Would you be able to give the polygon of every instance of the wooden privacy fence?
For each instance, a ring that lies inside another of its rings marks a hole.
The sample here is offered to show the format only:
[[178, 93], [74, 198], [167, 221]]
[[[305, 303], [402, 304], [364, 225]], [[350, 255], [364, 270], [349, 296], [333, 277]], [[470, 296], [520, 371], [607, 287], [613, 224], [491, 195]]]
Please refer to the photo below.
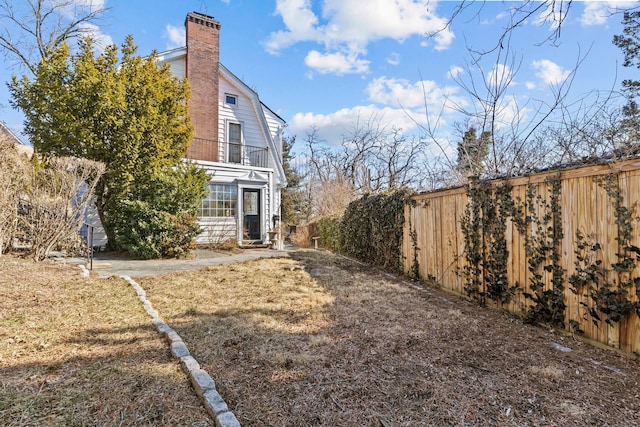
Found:
[[477, 182], [467, 186], [413, 196], [406, 206], [402, 253], [405, 272], [434, 280], [444, 288], [502, 308], [536, 322], [552, 323], [628, 353], [640, 354], [640, 308], [637, 293], [640, 288], [640, 261], [637, 257], [640, 244], [640, 223], [636, 209], [640, 196], [640, 158], [609, 164], [559, 170], [527, 176], [481, 183]]

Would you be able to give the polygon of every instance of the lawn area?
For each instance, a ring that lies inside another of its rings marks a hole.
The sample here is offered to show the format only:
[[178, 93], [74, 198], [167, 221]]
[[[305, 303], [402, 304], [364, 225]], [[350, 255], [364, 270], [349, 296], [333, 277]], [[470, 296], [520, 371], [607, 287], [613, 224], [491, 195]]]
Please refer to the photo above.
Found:
[[[431, 286], [419, 287], [341, 257], [318, 251], [298, 251], [286, 256], [137, 279], [160, 316], [183, 337], [193, 355], [216, 381], [217, 388], [243, 426], [435, 426], [640, 425], [640, 362], [543, 328], [532, 327], [505, 313], [476, 306]], [[4, 255], [0, 261], [0, 426], [209, 426], [213, 425], [177, 362], [171, 359], [167, 344], [155, 330], [131, 287], [122, 279], [81, 278], [78, 267], [44, 263], [38, 264]]]
[[196, 396], [178, 363], [172, 359], [166, 343], [152, 326], [134, 291], [124, 280], [81, 278], [80, 268], [46, 262], [37, 264], [4, 254], [0, 259], [0, 426], [212, 426], [213, 422]]
[[268, 259], [139, 279], [155, 309], [180, 334], [199, 363], [216, 381], [218, 390], [244, 426], [432, 426], [456, 425], [529, 426], [640, 425], [640, 362], [600, 348], [596, 348], [547, 329], [529, 326], [505, 313], [476, 306], [433, 287], [417, 287], [341, 257], [318, 251], [297, 251], [287, 258]]

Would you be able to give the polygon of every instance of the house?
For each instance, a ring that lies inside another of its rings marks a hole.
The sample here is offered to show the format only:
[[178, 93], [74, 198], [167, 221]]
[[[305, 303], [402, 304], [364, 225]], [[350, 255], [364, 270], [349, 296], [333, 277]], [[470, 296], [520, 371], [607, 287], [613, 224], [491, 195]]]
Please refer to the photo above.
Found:
[[241, 246], [268, 243], [273, 243], [269, 232], [275, 229], [280, 217], [281, 191], [287, 184], [282, 163], [282, 133], [286, 125], [285, 121], [258, 99], [259, 95], [219, 62], [219, 38], [221, 26], [213, 17], [194, 12], [188, 13], [185, 21], [186, 31], [186, 46], [158, 54], [160, 63], [170, 64], [173, 74], [178, 77], [186, 77], [190, 85], [192, 94], [188, 106], [195, 133], [186, 156], [206, 170], [210, 178], [209, 195], [202, 200], [199, 221], [205, 231], [198, 237], [198, 244], [219, 243], [229, 239], [236, 239]]
[[0, 141], [5, 141], [11, 143], [13, 143], [20, 153], [23, 153], [30, 157], [34, 151], [32, 147], [23, 143], [18, 136], [7, 127], [4, 122], [0, 121]]

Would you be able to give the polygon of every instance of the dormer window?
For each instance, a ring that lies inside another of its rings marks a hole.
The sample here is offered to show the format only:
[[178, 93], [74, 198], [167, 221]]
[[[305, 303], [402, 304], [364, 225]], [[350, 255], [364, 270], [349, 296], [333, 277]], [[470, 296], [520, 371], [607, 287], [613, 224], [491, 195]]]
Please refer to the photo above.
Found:
[[236, 95], [229, 94], [225, 94], [225, 104], [229, 105], [234, 107], [237, 106], [237, 102], [238, 100]]

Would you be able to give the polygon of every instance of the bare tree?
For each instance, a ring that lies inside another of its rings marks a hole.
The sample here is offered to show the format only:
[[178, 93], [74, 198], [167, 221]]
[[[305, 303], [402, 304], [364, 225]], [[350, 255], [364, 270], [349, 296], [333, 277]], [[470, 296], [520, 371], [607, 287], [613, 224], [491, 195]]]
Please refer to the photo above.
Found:
[[422, 178], [421, 161], [426, 146], [424, 141], [406, 137], [400, 129], [384, 124], [380, 117], [374, 115], [365, 120], [356, 120], [350, 129], [346, 129], [340, 146], [331, 146], [320, 139], [317, 130], [313, 129], [308, 134], [305, 142], [307, 154], [307, 166], [303, 181], [307, 189], [306, 193], [311, 210], [310, 216], [340, 213], [357, 197], [369, 193], [375, 193], [405, 187], [416, 187]]
[[64, 43], [81, 36], [92, 34], [96, 28], [96, 23], [108, 9], [100, 6], [100, 2], [71, 0], [22, 0], [18, 2], [11, 0], [0, 0], [0, 48], [8, 59], [14, 60], [34, 74], [38, 63], [44, 58], [48, 58], [54, 51]]
[[[482, 142], [482, 151], [465, 152], [465, 146], [458, 146], [458, 160], [455, 164], [445, 155], [446, 161], [441, 169], [449, 169], [458, 183], [465, 183], [468, 172], [474, 175], [480, 173], [486, 177], [511, 176], [528, 172], [534, 169], [554, 162], [553, 156], [558, 154], [557, 147], [543, 141], [541, 135], [570, 122], [579, 122], [578, 115], [586, 113], [574, 108], [588, 97], [593, 101], [593, 93], [573, 102], [568, 101], [573, 80], [585, 56], [579, 52], [574, 68], [568, 71], [562, 79], [549, 85], [546, 99], [529, 98], [523, 101], [510, 91], [520, 68], [521, 61], [510, 48], [510, 37], [505, 37], [500, 48], [493, 52], [493, 56], [469, 51], [470, 58], [465, 72], [454, 79], [466, 94], [466, 104], [449, 101], [448, 108], [455, 110], [466, 118], [465, 128], [459, 130], [464, 140], [470, 130], [479, 131], [481, 138], [472, 140]], [[453, 152], [452, 143], [437, 138], [437, 129], [430, 128], [428, 123], [420, 127], [443, 154]], [[482, 154], [482, 163], [476, 162], [473, 173], [467, 168], [461, 167], [460, 155]], [[580, 132], [577, 128], [564, 126], [564, 131]], [[601, 108], [596, 99], [597, 108]]]
[[[538, 46], [548, 43], [554, 45], [561, 39], [562, 29], [565, 23], [569, 19], [571, 12], [579, 1], [573, 0], [523, 0], [525, 1], [513, 2], [503, 1], [508, 20], [501, 34], [495, 42], [490, 44], [487, 48], [474, 50], [476, 54], [482, 56], [503, 49], [515, 32], [527, 22], [534, 22], [548, 27], [552, 31], [546, 32], [537, 42]], [[467, 21], [480, 20], [484, 8], [489, 0], [461, 0], [456, 6], [446, 22], [445, 26], [434, 33], [434, 35], [451, 27], [453, 23], [466, 17]], [[640, 8], [640, 6], [632, 5], [628, 2], [622, 2], [618, 4], [609, 1], [608, 12], [611, 16]]]

